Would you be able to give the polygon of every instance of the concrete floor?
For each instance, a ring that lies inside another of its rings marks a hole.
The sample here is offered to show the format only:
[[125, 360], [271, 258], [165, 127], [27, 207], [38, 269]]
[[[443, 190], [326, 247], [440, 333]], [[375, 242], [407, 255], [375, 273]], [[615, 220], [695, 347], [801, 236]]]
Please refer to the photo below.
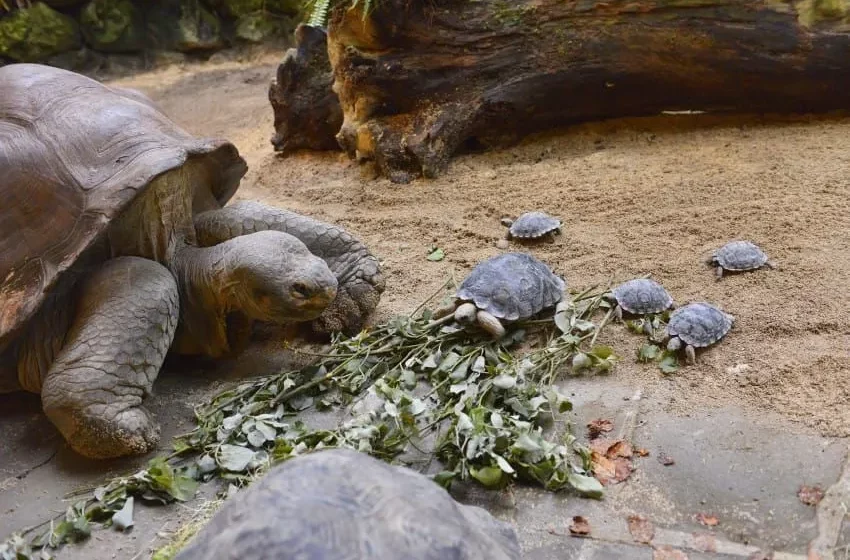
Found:
[[[636, 470], [626, 482], [610, 487], [601, 502], [519, 486], [510, 495], [488, 492], [474, 486], [457, 491], [458, 500], [484, 505], [498, 517], [514, 523], [528, 560], [680, 559], [770, 558], [788, 560], [849, 559], [850, 528], [842, 522], [850, 499], [850, 469], [846, 468], [848, 440], [822, 438], [776, 417], [750, 414], [734, 407], [695, 411], [683, 417], [664, 412], [674, 395], [662, 387], [649, 394], [637, 384], [612, 376], [565, 381], [561, 388], [575, 400], [572, 418], [578, 435], [585, 437], [584, 424], [595, 418], [611, 418], [616, 428], [610, 435], [624, 438], [649, 451], [649, 456], [634, 459]], [[30, 395], [0, 395], [0, 536], [43, 520], [49, 513], [64, 511], [63, 494], [140, 466], [146, 458], [100, 463], [83, 460], [69, 450], [41, 412], [38, 397]], [[237, 363], [222, 362], [208, 368], [170, 362], [157, 382], [150, 406], [163, 423], [162, 449], [167, 448], [171, 437], [192, 427], [192, 406], [244, 372], [272, 373], [292, 359], [286, 353], [257, 345]], [[211, 483], [191, 503], [162, 507], [136, 507], [135, 526], [124, 536], [113, 530], [98, 530], [86, 544], [65, 547], [56, 557], [73, 559], [147, 558], [218, 489]], [[645, 516], [656, 528], [650, 545], [636, 543], [628, 531], [627, 517], [638, 514]], [[796, 497], [799, 486], [816, 484], [829, 491], [818, 507], [806, 506]], [[578, 514], [589, 519], [591, 534], [583, 538], [569, 536], [570, 519]], [[700, 513], [715, 516], [719, 522], [714, 528], [701, 525], [694, 517]], [[657, 460], [661, 451], [676, 461], [666, 467]]]

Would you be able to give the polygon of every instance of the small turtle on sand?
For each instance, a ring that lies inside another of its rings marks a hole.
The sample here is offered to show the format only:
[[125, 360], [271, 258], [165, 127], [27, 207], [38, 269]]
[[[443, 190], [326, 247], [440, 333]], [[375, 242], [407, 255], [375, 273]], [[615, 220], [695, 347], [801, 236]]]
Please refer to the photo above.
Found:
[[742, 240], [735, 240], [729, 242], [715, 252], [707, 261], [710, 266], [714, 266], [717, 279], [721, 278], [724, 270], [738, 272], [758, 269], [764, 266], [773, 269], [774, 265], [768, 260], [768, 256], [756, 245], [751, 242]]
[[500, 338], [506, 333], [502, 321], [509, 322], [531, 317], [560, 301], [566, 288], [564, 280], [554, 274], [548, 266], [531, 255], [523, 253], [504, 253], [479, 263], [462, 283], [457, 291], [454, 302], [437, 310], [433, 317], [440, 318], [453, 313], [456, 321], [464, 325], [476, 324], [496, 338]]
[[522, 240], [533, 240], [542, 238], [547, 235], [553, 241], [555, 235], [560, 233], [561, 224], [560, 220], [544, 212], [539, 211], [525, 212], [515, 220], [508, 218], [504, 218], [501, 222], [503, 226], [507, 227], [506, 238], [509, 239], [516, 238]]
[[734, 316], [724, 312], [714, 305], [704, 302], [696, 302], [685, 305], [673, 312], [667, 325], [664, 340], [668, 340], [667, 349], [671, 351], [677, 351], [684, 346], [688, 363], [696, 363], [695, 348], [707, 347], [719, 341], [729, 332], [735, 320]]
[[624, 312], [634, 315], [641, 315], [659, 313], [675, 305], [673, 299], [662, 285], [648, 278], [637, 278], [623, 283], [613, 289], [611, 294], [616, 304], [614, 312], [618, 319], [622, 320]]

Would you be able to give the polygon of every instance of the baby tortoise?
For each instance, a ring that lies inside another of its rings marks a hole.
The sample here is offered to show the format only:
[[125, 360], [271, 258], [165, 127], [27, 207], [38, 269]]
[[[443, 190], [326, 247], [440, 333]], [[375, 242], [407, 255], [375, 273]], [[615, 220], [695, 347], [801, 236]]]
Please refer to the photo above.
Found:
[[509, 239], [516, 238], [522, 240], [533, 240], [542, 238], [547, 235], [553, 241], [555, 235], [560, 233], [561, 224], [560, 220], [544, 212], [539, 211], [525, 212], [515, 220], [508, 218], [502, 219], [501, 224], [508, 228], [505, 238]]
[[709, 346], [719, 341], [729, 332], [735, 320], [734, 316], [724, 312], [714, 305], [704, 302], [694, 302], [681, 307], [672, 313], [666, 328], [665, 339], [668, 340], [667, 349], [671, 351], [676, 351], [684, 347], [688, 363], [692, 364], [696, 362], [695, 349]]
[[622, 320], [624, 312], [634, 315], [641, 315], [659, 313], [675, 306], [673, 299], [664, 287], [657, 282], [648, 278], [637, 278], [623, 283], [613, 289], [611, 294], [616, 304], [614, 312], [617, 319]]
[[714, 266], [717, 279], [721, 278], [724, 270], [738, 272], [758, 269], [764, 266], [773, 269], [774, 265], [768, 260], [768, 256], [756, 245], [751, 242], [743, 240], [734, 240], [729, 242], [715, 252], [707, 261], [710, 266]]
[[521, 253], [504, 253], [479, 263], [462, 283], [457, 292], [453, 303], [437, 310], [433, 317], [440, 318], [453, 313], [456, 321], [465, 326], [477, 325], [497, 339], [505, 334], [503, 323], [528, 318], [557, 303], [562, 299], [566, 284], [559, 276], [555, 275], [547, 265], [529, 254]]

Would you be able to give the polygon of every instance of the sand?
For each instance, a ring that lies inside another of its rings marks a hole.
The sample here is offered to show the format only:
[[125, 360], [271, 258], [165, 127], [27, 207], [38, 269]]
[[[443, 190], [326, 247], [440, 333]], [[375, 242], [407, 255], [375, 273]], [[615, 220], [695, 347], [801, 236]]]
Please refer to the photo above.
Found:
[[[247, 61], [168, 68], [112, 82], [147, 92], [184, 128], [198, 135], [226, 137], [235, 143], [251, 167], [235, 199], [254, 199], [340, 224], [365, 241], [381, 259], [389, 282], [374, 320], [409, 311], [452, 275], [459, 280], [479, 261], [500, 252], [495, 243], [505, 234], [499, 218], [539, 208], [562, 218], [563, 230], [556, 242], [526, 246], [512, 242], [508, 250], [528, 251], [544, 261], [576, 288], [650, 273], [667, 287], [679, 304], [700, 300], [715, 303], [737, 318], [734, 328], [722, 342], [699, 355], [699, 364], [664, 377], [655, 366], [636, 363], [635, 353], [642, 340], [616, 324], [607, 329], [603, 342], [612, 344], [623, 359], [612, 374], [674, 388], [668, 409], [682, 415], [734, 403], [753, 411], [775, 412], [829, 436], [850, 436], [850, 340], [848, 305], [850, 285], [850, 118], [670, 116], [621, 120], [572, 127], [534, 136], [509, 149], [458, 156], [443, 177], [399, 186], [377, 178], [339, 153], [299, 153], [283, 159], [274, 154], [269, 139], [273, 131], [267, 88], [279, 57], [265, 55]], [[735, 238], [754, 240], [766, 251], [778, 267], [716, 279], [705, 261], [714, 249]], [[433, 244], [446, 250], [446, 260], [432, 263], [424, 258]]]

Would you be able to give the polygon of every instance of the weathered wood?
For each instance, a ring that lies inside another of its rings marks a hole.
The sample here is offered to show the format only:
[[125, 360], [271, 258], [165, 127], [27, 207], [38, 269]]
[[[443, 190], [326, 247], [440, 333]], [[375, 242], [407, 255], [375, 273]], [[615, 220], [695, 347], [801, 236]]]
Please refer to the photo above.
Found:
[[301, 148], [319, 150], [339, 150], [339, 145], [335, 137], [342, 123], [342, 112], [336, 95], [332, 90], [333, 77], [327, 51], [327, 35], [323, 29], [302, 24], [295, 31], [296, 46], [287, 51], [283, 61], [278, 67], [276, 79], [271, 83], [268, 94], [274, 113], [275, 133], [271, 140], [275, 150], [285, 154]]
[[700, 110], [710, 112], [813, 112], [848, 108], [850, 101], [850, 2], [846, 0], [807, 0], [795, 3], [781, 0], [478, 0], [382, 0], [365, 21], [359, 9], [336, 8], [329, 29], [329, 53], [344, 120], [337, 140], [352, 157], [375, 161], [379, 170], [400, 183], [418, 175], [435, 176], [445, 169], [451, 155], [467, 142], [492, 146], [537, 130], [588, 120], [657, 114], [668, 110]]

